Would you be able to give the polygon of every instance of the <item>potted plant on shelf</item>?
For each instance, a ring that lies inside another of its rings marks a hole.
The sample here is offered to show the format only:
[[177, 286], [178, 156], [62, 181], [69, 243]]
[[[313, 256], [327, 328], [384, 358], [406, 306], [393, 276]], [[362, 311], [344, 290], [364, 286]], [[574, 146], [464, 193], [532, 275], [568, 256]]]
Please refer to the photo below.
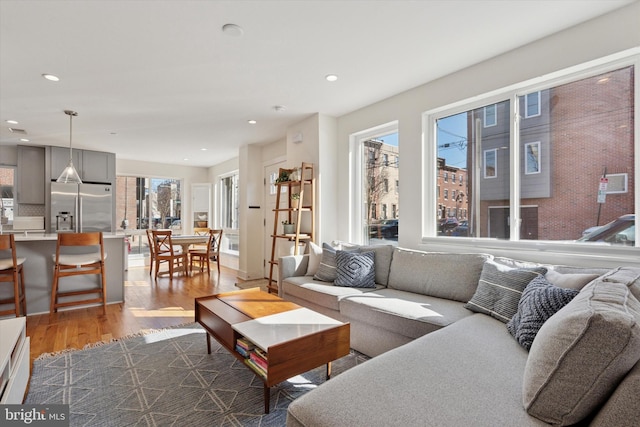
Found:
[[300, 195], [299, 193], [291, 193], [290, 197], [291, 201], [291, 208], [293, 208], [295, 209], [299, 207]]
[[295, 229], [295, 224], [287, 220], [283, 221], [282, 220], [283, 228], [283, 234], [295, 234], [296, 228]]

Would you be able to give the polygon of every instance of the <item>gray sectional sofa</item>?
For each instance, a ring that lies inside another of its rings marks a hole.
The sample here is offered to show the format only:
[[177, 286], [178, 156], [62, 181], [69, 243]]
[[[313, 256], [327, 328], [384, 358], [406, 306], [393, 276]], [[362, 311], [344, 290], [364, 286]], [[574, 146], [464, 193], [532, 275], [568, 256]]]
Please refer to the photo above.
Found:
[[349, 257], [357, 272], [369, 268], [375, 276], [373, 287], [335, 286], [338, 281], [316, 280], [323, 273], [343, 274], [345, 253], [331, 251], [328, 246], [309, 254], [281, 257], [279, 264], [279, 293], [284, 298], [351, 324], [351, 347], [373, 358], [345, 372], [289, 404], [287, 425], [312, 427], [417, 425], [426, 426], [527, 426], [550, 425], [640, 426], [640, 269], [625, 267], [608, 269], [545, 265], [482, 254], [437, 253], [382, 246], [351, 248], [356, 253], [374, 252], [374, 265], [359, 265]]

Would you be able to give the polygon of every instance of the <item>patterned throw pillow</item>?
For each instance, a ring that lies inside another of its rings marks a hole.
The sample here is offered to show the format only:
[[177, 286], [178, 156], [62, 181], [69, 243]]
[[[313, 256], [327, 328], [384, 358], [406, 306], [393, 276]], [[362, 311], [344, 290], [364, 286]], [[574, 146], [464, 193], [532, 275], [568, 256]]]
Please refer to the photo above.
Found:
[[[327, 243], [323, 243], [322, 248], [322, 255], [320, 263], [313, 277], [316, 280], [330, 282], [335, 281], [337, 275], [336, 268], [336, 249]], [[360, 247], [354, 247], [344, 251], [353, 252], [358, 252]]]
[[507, 324], [507, 329], [524, 348], [529, 350], [534, 339], [539, 330], [542, 326], [550, 317], [567, 304], [580, 292], [578, 290], [562, 288], [553, 285], [543, 276], [538, 276], [531, 281], [524, 290], [518, 306], [518, 311]]
[[337, 286], [367, 288], [375, 288], [375, 252], [369, 252], [355, 253], [343, 251], [336, 251], [337, 276], [333, 285]]
[[464, 306], [469, 310], [489, 315], [505, 323], [509, 321], [516, 313], [522, 292], [529, 283], [539, 275], [544, 275], [547, 271], [546, 267], [526, 268], [513, 268], [488, 260], [484, 264], [476, 291], [471, 300]]

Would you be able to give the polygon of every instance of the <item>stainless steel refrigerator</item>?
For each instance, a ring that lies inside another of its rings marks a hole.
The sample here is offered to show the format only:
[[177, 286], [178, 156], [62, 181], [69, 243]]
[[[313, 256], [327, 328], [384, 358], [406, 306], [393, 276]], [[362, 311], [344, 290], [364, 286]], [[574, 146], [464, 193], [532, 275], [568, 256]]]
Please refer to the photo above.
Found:
[[110, 184], [68, 184], [51, 182], [51, 232], [112, 232], [112, 189]]

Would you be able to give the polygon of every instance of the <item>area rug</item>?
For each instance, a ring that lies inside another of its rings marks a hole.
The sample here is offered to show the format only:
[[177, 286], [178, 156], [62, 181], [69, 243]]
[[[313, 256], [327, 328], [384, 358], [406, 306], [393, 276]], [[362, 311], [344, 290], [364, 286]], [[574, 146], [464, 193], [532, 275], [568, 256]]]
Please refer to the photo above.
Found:
[[[290, 379], [272, 388], [270, 414], [264, 414], [263, 384], [250, 370], [212, 339], [212, 353], [207, 355], [205, 331], [196, 323], [147, 334], [120, 340], [86, 349], [38, 358], [33, 365], [28, 395], [25, 404], [70, 404], [70, 426], [285, 426], [287, 406], [295, 399], [323, 383], [326, 370], [324, 366]], [[332, 363], [332, 375], [337, 375], [369, 358], [353, 351], [348, 355]]]

